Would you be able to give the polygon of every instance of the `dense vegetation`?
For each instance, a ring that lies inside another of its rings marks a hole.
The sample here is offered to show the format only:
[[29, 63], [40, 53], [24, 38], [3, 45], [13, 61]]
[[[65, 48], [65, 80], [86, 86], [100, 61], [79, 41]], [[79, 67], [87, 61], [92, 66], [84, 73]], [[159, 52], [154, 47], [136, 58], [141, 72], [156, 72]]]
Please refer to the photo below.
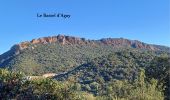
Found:
[[[20, 73], [11, 72], [3, 69], [0, 69], [0, 98], [7, 99], [22, 99], [31, 99], [29, 100], [35, 99], [44, 100], [48, 99], [67, 100], [109, 100], [113, 99], [118, 100], [123, 100], [127, 99], [134, 100], [162, 100], [164, 99], [163, 90], [160, 86], [157, 86], [158, 81], [154, 79], [148, 82], [145, 81], [145, 75], [144, 70], [141, 70], [138, 80], [137, 78], [134, 83], [131, 83], [126, 80], [116, 80], [109, 83], [106, 89], [106, 90], [105, 94], [99, 96], [95, 96], [89, 93], [81, 91], [81, 84], [77, 83], [70, 79], [70, 80], [63, 82], [59, 82], [55, 80], [46, 78], [41, 78], [34, 80], [29, 80], [25, 78], [27, 77]], [[95, 82], [91, 84], [92, 90], [96, 91], [99, 87], [98, 86]]]
[[[5, 66], [3, 67], [9, 68], [15, 71], [21, 71], [27, 74], [40, 74], [51, 72], [59, 73], [67, 71], [74, 67], [75, 67], [91, 60], [95, 58], [100, 56], [109, 54], [109, 52], [113, 51], [113, 48], [111, 46], [99, 45], [94, 46], [88, 45], [80, 46], [82, 45], [62, 45], [57, 43], [54, 43], [50, 44], [34, 44], [29, 47], [31, 48], [26, 49], [23, 51], [18, 55], [8, 61], [4, 64], [0, 64], [0, 66]], [[34, 46], [34, 50], [33, 48]]]
[[28, 79], [26, 75], [21, 73], [12, 71], [8, 71], [3, 69], [0, 70], [0, 97], [10, 99], [21, 99], [25, 98], [30, 99], [57, 99], [61, 100], [65, 99], [76, 100], [82, 100], [83, 98], [86, 100], [109, 100], [113, 99], [118, 100], [160, 100], [167, 99], [168, 97], [169, 77], [170, 73], [169, 54], [167, 53], [157, 53], [150, 51], [141, 51], [133, 49], [127, 49], [111, 53], [111, 54], [96, 58], [70, 70], [68, 72], [59, 74], [52, 79], [46, 78], [40, 78], [33, 80]]
[[0, 71], [0, 99], [15, 99], [20, 100], [27, 99], [31, 100], [33, 99], [38, 100], [36, 99], [43, 100], [49, 99], [66, 100], [77, 100], [81, 98], [83, 99], [84, 98], [93, 97], [92, 95], [84, 92], [79, 92], [74, 90], [73, 88], [74, 84], [66, 82], [62, 83], [51, 79], [40, 78], [35, 80], [28, 80], [23, 74], [19, 73], [12, 72], [2, 69]]
[[[10, 70], [17, 71], [21, 71], [29, 75], [42, 75], [42, 74], [51, 72], [59, 74], [65, 72], [83, 64], [89, 62], [94, 59], [100, 57], [109, 55], [111, 53], [118, 51], [122, 51], [123, 49], [128, 50], [132, 50], [129, 48], [130, 49], [126, 49], [129, 47], [123, 48], [124, 47], [118, 48], [113, 48], [112, 46], [106, 45], [99, 45], [97, 44], [93, 45], [89, 44], [85, 45], [75, 45], [77, 44], [71, 45], [64, 45], [56, 43], [53, 43], [49, 44], [33, 44], [29, 46], [30, 47], [24, 50], [20, 52], [22, 53], [15, 55], [10, 59], [4, 62], [5, 63], [0, 63], [1, 68], [2, 67], [9, 68]], [[141, 49], [138, 50], [141, 51]], [[161, 51], [156, 51], [159, 52]]]
[[[164, 92], [168, 97], [169, 78], [170, 72], [169, 67], [170, 69], [169, 55], [165, 53], [159, 54], [159, 56], [153, 52], [149, 51], [145, 51], [145, 52], [137, 50], [124, 50], [122, 51], [116, 52], [102, 57], [96, 58], [90, 62], [82, 65], [72, 70], [67, 73], [59, 75], [56, 76], [55, 79], [60, 80], [67, 80], [70, 78], [74, 79], [77, 82], [81, 84], [81, 90], [86, 91], [87, 91], [94, 94], [95, 95], [103, 95], [108, 94], [107, 91], [109, 85], [114, 83], [118, 81], [123, 81], [122, 84], [126, 84], [126, 82], [132, 86], [127, 86], [132, 89], [129, 90], [134, 90], [133, 87], [140, 76], [141, 70], [144, 70], [144, 75], [146, 75], [145, 79], [145, 83], [150, 83], [150, 80], [155, 79], [157, 79], [157, 83], [159, 83], [155, 86], [161, 86], [162, 90], [164, 90]], [[133, 85], [130, 83], [134, 83]], [[95, 86], [96, 88], [92, 87]]]

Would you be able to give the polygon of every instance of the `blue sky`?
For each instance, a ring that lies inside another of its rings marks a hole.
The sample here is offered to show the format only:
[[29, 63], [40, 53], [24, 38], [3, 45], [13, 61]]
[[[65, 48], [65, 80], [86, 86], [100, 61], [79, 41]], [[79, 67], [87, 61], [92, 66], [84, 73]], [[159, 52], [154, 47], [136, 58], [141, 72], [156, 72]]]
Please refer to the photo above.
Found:
[[[170, 3], [169, 0], [1, 0], [0, 3], [0, 54], [1, 54], [10, 49], [11, 46], [15, 44], [23, 41], [32, 40], [33, 38], [37, 38], [47, 36], [51, 36], [59, 34], [71, 35], [72, 36], [83, 37], [89, 39], [97, 39], [104, 38], [108, 37], [117, 38], [121, 37], [130, 39], [139, 40], [147, 43], [165, 45], [170, 47], [170, 33], [169, 26], [170, 28], [169, 12], [170, 14], [169, 7]], [[70, 14], [71, 18], [67, 19], [57, 18], [58, 17], [52, 18], [37, 18], [36, 15], [38, 13], [59, 13]]]

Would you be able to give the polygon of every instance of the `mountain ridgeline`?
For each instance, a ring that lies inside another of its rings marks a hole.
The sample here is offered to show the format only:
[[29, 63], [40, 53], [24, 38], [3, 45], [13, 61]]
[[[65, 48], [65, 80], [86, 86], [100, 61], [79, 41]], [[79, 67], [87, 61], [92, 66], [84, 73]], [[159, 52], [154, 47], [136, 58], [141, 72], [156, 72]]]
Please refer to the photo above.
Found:
[[106, 55], [108, 55], [113, 52], [129, 49], [137, 49], [141, 51], [152, 51], [156, 53], [165, 52], [169, 52], [169, 47], [154, 45], [148, 44], [135, 40], [131, 40], [120, 38], [108, 38], [97, 40], [87, 40], [84, 38], [80, 38], [69, 36], [62, 35], [58, 35], [58, 36], [47, 37], [36, 39], [34, 39], [31, 41], [22, 42], [22, 43], [14, 45], [10, 50], [0, 56], [0, 65], [1, 67], [5, 67], [16, 71], [22, 71], [26, 73], [27, 74], [41, 74], [51, 72], [57, 73], [57, 74], [69, 71], [70, 70], [75, 67], [90, 61], [95, 58], [100, 57]]

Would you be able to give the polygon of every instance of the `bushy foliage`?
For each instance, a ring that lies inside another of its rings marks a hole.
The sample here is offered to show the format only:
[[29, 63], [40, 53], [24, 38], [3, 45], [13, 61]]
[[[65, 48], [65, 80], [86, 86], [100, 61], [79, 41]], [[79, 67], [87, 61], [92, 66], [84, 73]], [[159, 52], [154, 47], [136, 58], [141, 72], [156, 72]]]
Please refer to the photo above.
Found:
[[[81, 89], [81, 85], [78, 83], [73, 80], [75, 79], [69, 79], [68, 81], [60, 82], [57, 81], [52, 79], [46, 78], [41, 78], [34, 80], [28, 80], [25, 78], [26, 76], [20, 73], [11, 72], [3, 69], [0, 69], [0, 98], [3, 99], [15, 99], [20, 100], [25, 99], [48, 100], [46, 99], [59, 100], [163, 100], [164, 98], [163, 91], [162, 89], [157, 87], [158, 86], [157, 82], [159, 82], [155, 79], [153, 79], [148, 82], [146, 79], [144, 70], [142, 68], [141, 70], [138, 78], [132, 83], [127, 80], [116, 80], [109, 82], [109, 83], [106, 87], [106, 91], [103, 90], [104, 93], [101, 95], [96, 96], [96, 97], [91, 94], [87, 92], [83, 92]], [[92, 91], [96, 91], [99, 90], [99, 83], [95, 82], [94, 82], [90, 84], [90, 86]]]
[[146, 75], [149, 81], [151, 79], [149, 78], [154, 78], [158, 80], [158, 84], [161, 85], [163, 86], [161, 87], [165, 89], [164, 91], [167, 99], [170, 98], [170, 94], [169, 96], [170, 92], [169, 88], [170, 86], [170, 57], [167, 55], [162, 55], [159, 57], [155, 57], [150, 64], [150, 66], [146, 68]]
[[[166, 90], [168, 86], [168, 73], [169, 63], [168, 59], [169, 55], [165, 54], [167, 56], [162, 58], [163, 55], [158, 55], [153, 52], [147, 51], [130, 50], [130, 51], [125, 50], [123, 51], [113, 52], [107, 56], [103, 56], [98, 58], [96, 58], [90, 62], [82, 65], [72, 70], [67, 73], [56, 76], [55, 79], [62, 81], [68, 80], [70, 77], [74, 77], [75, 81], [81, 84], [81, 90], [90, 92], [91, 93], [95, 95], [101, 95], [108, 94], [107, 91], [112, 91], [112, 93], [114, 89], [110, 87], [108, 87], [113, 81], [114, 83], [116, 79], [123, 83], [121, 84], [126, 84], [127, 87], [122, 87], [126, 90], [134, 90], [133, 93], [142, 92], [138, 90], [140, 90], [143, 88], [138, 88], [132, 87], [136, 85], [134, 84], [139, 77], [145, 77], [145, 73], [143, 76], [139, 76], [141, 72], [141, 68], [142, 69], [147, 72], [146, 73], [146, 77], [144, 83], [146, 88], [144, 88], [147, 95], [149, 90], [146, 89], [150, 89], [152, 84], [150, 80], [155, 79], [156, 79], [156, 84], [157, 85], [153, 84], [156, 88], [161, 87], [161, 92], [157, 92], [159, 94], [150, 94], [151, 96], [160, 94], [158, 96], [162, 97], [160, 93], [162, 93], [163, 90], [165, 94], [167, 96], [167, 91], [168, 90], [164, 91], [164, 87]], [[124, 95], [125, 94], [119, 93], [120, 95]], [[159, 61], [157, 60], [155, 59], [159, 59]], [[163, 83], [166, 82], [166, 84]], [[154, 65], [155, 67], [152, 66]]]
[[3, 70], [0, 70], [0, 98], [5, 98], [3, 97], [7, 98], [14, 97], [19, 93], [19, 89], [21, 88], [19, 88], [22, 84], [22, 80], [23, 74], [21, 73], [9, 72], [9, 71], [5, 69], [1, 69]]
[[26, 99], [33, 100], [31, 99], [40, 100], [52, 99], [59, 100], [79, 100], [83, 98], [85, 99], [83, 100], [88, 100], [88, 98], [94, 98], [92, 94], [81, 92], [76, 91], [73, 87], [75, 87], [74, 84], [71, 83], [66, 81], [67, 82], [59, 82], [55, 80], [46, 78], [42, 78], [34, 80], [27, 80], [23, 74], [19, 73], [12, 72], [2, 69], [0, 69], [0, 99], [14, 99], [21, 100]]
[[163, 90], [164, 89], [157, 88], [157, 80], [153, 79], [152, 78], [150, 82], [149, 80], [149, 82], [144, 79], [146, 79], [145, 76], [144, 70], [142, 70], [139, 75], [139, 76], [133, 83], [129, 82], [127, 81], [129, 80], [122, 80], [124, 81], [116, 80], [114, 81], [109, 84], [107, 90], [106, 95], [111, 98], [113, 98], [128, 99], [133, 100], [162, 100], [164, 99]]

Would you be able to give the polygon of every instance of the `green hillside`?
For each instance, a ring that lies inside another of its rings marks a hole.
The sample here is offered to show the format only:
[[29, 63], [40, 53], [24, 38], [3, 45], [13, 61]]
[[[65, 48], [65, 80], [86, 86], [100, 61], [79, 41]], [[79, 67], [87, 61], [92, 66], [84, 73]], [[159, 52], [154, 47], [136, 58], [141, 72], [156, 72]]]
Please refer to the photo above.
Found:
[[48, 78], [40, 78], [29, 80], [24, 74], [16, 72], [11, 72], [0, 68], [0, 98], [13, 99], [46, 99], [69, 100], [161, 100], [168, 99], [169, 75], [170, 75], [169, 64], [169, 56], [166, 52], [158, 55], [153, 52], [149, 51], [145, 51], [133, 50], [128, 49], [126, 50], [118, 51], [105, 56], [99, 57], [92, 60], [91, 62], [85, 63], [65, 73], [60, 74], [56, 76], [52, 79]]
[[[9, 61], [3, 65], [3, 64], [0, 66], [4, 66], [11, 69], [15, 71], [20, 71], [24, 72], [28, 74], [41, 74], [51, 72], [59, 73], [64, 72], [71, 69], [72, 68], [78, 66], [95, 58], [104, 55], [106, 55], [114, 50], [113, 49], [111, 46], [102, 46], [97, 45], [94, 47], [87, 45], [82, 46], [80, 45], [63, 45], [56, 43], [52, 43], [54, 44], [38, 44], [30, 46], [30, 48], [26, 49]], [[37, 47], [34, 49], [31, 48], [35, 46]]]
[[69, 71], [70, 70], [85, 63], [89, 62], [94, 59], [100, 57], [109, 55], [110, 53], [123, 50], [134, 49], [141, 51], [151, 51], [157, 53], [157, 54], [165, 52], [168, 52], [169, 47], [154, 45], [147, 44], [136, 40], [131, 40], [120, 38], [109, 38], [98, 40], [87, 40], [83, 38], [78, 38], [69, 36], [59, 35], [57, 36], [51, 37], [47, 37], [36, 39], [31, 40], [33, 41], [27, 42], [23, 42], [19, 44], [14, 45], [10, 50], [0, 56], [0, 67], [7, 68], [14, 71], [21, 71], [29, 75], [43, 75], [41, 74], [52, 72], [58, 74]]
[[[44, 99], [71, 100], [161, 100], [165, 99], [168, 100], [169, 89], [170, 61], [170, 48], [163, 46], [147, 44], [136, 40], [131, 40], [120, 38], [110, 38], [98, 40], [86, 40], [83, 38], [78, 38], [67, 36], [60, 35], [52, 37], [47, 37], [36, 39], [31, 40], [33, 41], [24, 42], [15, 45], [8, 51], [0, 56], [0, 98], [11, 99], [36, 99], [40, 100]], [[41, 75], [50, 73], [55, 74], [55, 76], [51, 78], [46, 78]], [[34, 77], [32, 79], [29, 77]]]
[[[102, 95], [107, 94], [107, 88], [109, 88], [110, 84], [114, 84], [114, 82], [121, 81], [125, 82], [124, 81], [128, 82], [132, 85], [134, 83], [141, 77], [140, 75], [142, 71], [144, 71], [146, 83], [153, 79], [157, 79], [159, 85], [162, 84], [166, 87], [165, 90], [165, 94], [168, 90], [168, 76], [170, 72], [169, 68], [170, 68], [169, 62], [169, 58], [170, 58], [169, 54], [164, 53], [158, 55], [151, 51], [144, 51], [134, 50], [126, 49], [128, 50], [124, 50], [112, 53], [107, 56], [100, 57], [95, 59], [88, 63], [83, 64], [68, 72], [64, 74], [56, 75], [55, 79], [62, 81], [73, 79], [77, 82], [81, 84], [81, 90], [86, 91], [87, 91], [96, 95]], [[93, 84], [95, 84], [96, 88], [93, 87]]]

